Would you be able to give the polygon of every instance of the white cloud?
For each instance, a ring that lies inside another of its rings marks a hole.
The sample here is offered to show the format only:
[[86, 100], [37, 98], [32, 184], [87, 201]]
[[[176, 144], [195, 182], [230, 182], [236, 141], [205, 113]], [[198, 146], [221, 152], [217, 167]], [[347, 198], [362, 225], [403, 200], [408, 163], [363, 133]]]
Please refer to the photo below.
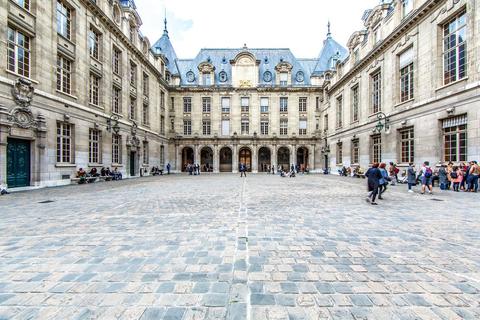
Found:
[[331, 28], [333, 37], [344, 46], [352, 33], [363, 28], [361, 18], [364, 11], [373, 7], [378, 4], [380, 0], [344, 0], [340, 1], [320, 0], [244, 0], [240, 1], [222, 0], [136, 0], [137, 9], [143, 21], [142, 33], [148, 37], [152, 44], [162, 35], [164, 12], [166, 7], [167, 13], [169, 35], [177, 54], [181, 58], [194, 58], [201, 48], [234, 48], [242, 47], [245, 42], [250, 47], [275, 48], [273, 47], [290, 48], [298, 58], [315, 58], [319, 53], [327, 32], [327, 22], [331, 21]]

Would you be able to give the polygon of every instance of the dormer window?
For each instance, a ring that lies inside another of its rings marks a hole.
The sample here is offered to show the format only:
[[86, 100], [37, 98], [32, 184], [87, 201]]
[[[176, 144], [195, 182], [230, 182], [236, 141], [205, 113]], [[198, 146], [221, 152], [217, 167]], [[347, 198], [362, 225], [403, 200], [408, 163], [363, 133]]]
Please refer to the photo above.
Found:
[[355, 49], [353, 53], [354, 61], [355, 65], [356, 64], [358, 63], [360, 58], [359, 55], [359, 49]]
[[116, 5], [114, 5], [113, 10], [113, 19], [116, 24], [120, 24], [120, 10], [118, 6]]
[[402, 17], [404, 18], [410, 14], [413, 9], [413, 0], [403, 0], [402, 3]]
[[129, 37], [130, 41], [134, 44], [136, 43], [135, 38], [136, 40], [136, 29], [135, 25], [131, 24], [130, 26], [129, 33]]
[[280, 78], [280, 86], [287, 86], [288, 82], [288, 73], [286, 72], [281, 72], [280, 75], [279, 80]]
[[202, 76], [202, 81], [203, 85], [208, 86], [212, 85], [211, 76], [211, 74], [209, 73], [203, 73]]

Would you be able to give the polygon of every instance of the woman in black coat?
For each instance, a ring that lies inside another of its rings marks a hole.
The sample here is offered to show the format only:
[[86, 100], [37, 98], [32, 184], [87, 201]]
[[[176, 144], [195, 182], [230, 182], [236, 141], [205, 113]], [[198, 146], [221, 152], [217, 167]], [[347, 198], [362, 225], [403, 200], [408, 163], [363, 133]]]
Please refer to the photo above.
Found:
[[377, 203], [375, 202], [379, 187], [379, 182], [382, 177], [381, 171], [378, 169], [379, 165], [378, 163], [374, 163], [372, 167], [368, 169], [365, 175], [368, 179], [368, 190], [370, 193], [366, 200], [372, 204], [373, 205], [377, 205]]

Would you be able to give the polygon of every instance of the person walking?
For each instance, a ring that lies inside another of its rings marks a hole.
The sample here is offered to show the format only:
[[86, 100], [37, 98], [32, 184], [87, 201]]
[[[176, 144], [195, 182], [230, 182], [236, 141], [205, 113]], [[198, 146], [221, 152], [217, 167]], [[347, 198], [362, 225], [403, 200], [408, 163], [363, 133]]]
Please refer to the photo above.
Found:
[[407, 178], [408, 188], [408, 192], [413, 193], [412, 187], [415, 186], [416, 186], [416, 177], [415, 166], [413, 163], [409, 163], [409, 166], [407, 170]]
[[389, 175], [386, 170], [386, 165], [385, 163], [381, 163], [379, 166], [379, 169], [381, 173], [382, 177], [379, 181], [379, 192], [378, 199], [383, 200], [382, 194], [386, 191], [388, 183], [389, 178], [390, 179]]
[[390, 179], [391, 185], [395, 185], [396, 181], [396, 169], [397, 171], [395, 164], [392, 162], [389, 163], [388, 175]]
[[240, 177], [246, 177], [246, 167], [244, 163], [241, 163], [240, 166], [240, 173], [241, 173]]
[[421, 170], [421, 174], [422, 188], [421, 194], [424, 194], [427, 189], [429, 194], [433, 194], [432, 191], [432, 183], [433, 171], [429, 164], [429, 161], [425, 161]]
[[167, 163], [166, 170], [167, 168], [167, 174], [170, 174], [170, 171], [171, 167], [170, 163]]
[[368, 178], [367, 182], [368, 186], [369, 195], [366, 200], [368, 202], [372, 204], [373, 205], [377, 205], [377, 203], [375, 202], [379, 187], [380, 179], [382, 178], [382, 174], [378, 168], [379, 164], [378, 163], [374, 163], [372, 167], [368, 169], [365, 175]]

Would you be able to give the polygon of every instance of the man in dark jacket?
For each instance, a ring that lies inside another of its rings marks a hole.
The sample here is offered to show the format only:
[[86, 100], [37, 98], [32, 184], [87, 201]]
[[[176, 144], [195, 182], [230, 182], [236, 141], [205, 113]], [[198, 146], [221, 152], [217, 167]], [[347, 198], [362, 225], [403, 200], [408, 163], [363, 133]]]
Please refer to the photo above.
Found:
[[412, 187], [416, 185], [416, 180], [417, 178], [414, 164], [413, 163], [409, 163], [409, 166], [407, 170], [407, 178], [408, 188], [408, 192], [413, 192]]
[[378, 168], [379, 164], [378, 163], [374, 163], [372, 167], [368, 169], [365, 175], [368, 179], [368, 190], [370, 193], [366, 200], [372, 204], [373, 205], [377, 205], [377, 203], [375, 202], [379, 187], [379, 182], [382, 177], [381, 171]]

